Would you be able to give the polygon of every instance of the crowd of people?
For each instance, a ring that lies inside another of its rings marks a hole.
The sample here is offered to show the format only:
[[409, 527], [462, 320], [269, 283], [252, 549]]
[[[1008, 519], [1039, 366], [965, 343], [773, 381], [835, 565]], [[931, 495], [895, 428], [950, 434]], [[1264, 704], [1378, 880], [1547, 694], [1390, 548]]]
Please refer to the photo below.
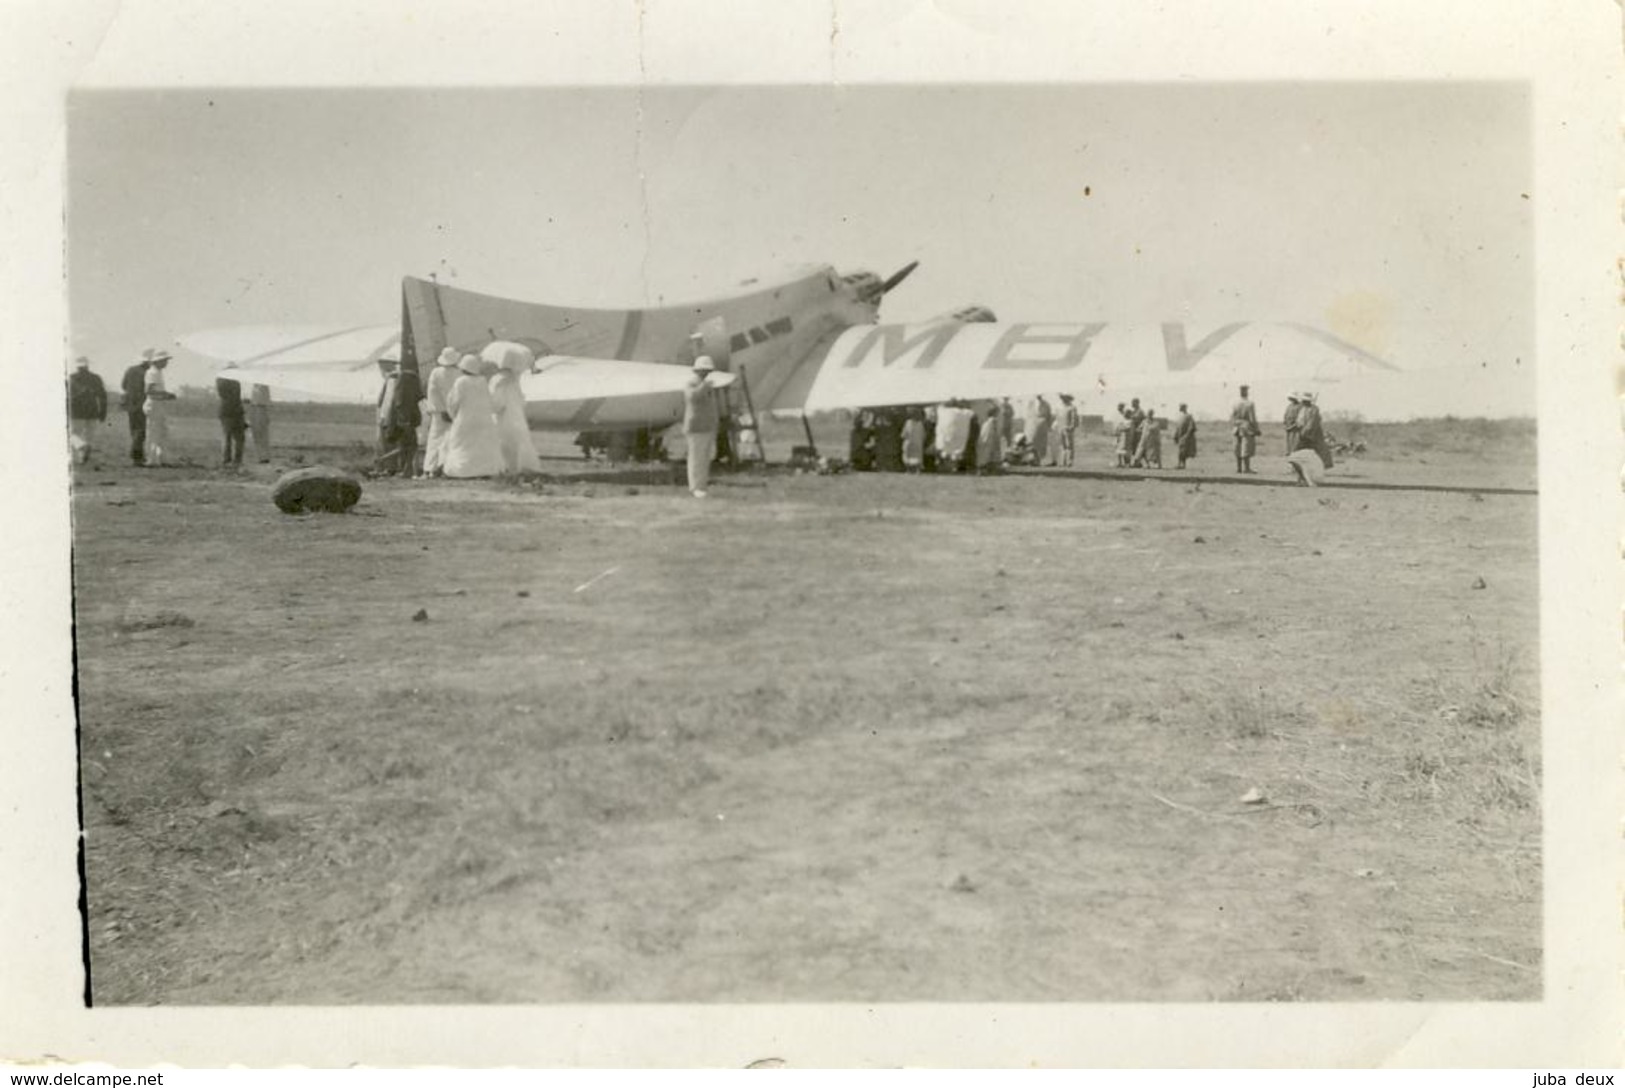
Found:
[[1042, 395], [1036, 397], [1019, 420], [1009, 398], [981, 406], [959, 399], [938, 404], [861, 409], [855, 415], [849, 438], [848, 466], [857, 471], [991, 473], [1013, 464], [1071, 467], [1075, 463], [1076, 439], [1082, 421], [1071, 395], [1059, 394], [1060, 412]]
[[[1132, 398], [1128, 405], [1120, 402], [1116, 405], [1117, 418], [1113, 424], [1114, 446], [1114, 468], [1162, 468], [1162, 435], [1169, 421], [1157, 417], [1154, 409], [1141, 409], [1140, 398]], [[1180, 403], [1171, 436], [1177, 457], [1176, 468], [1183, 470], [1197, 455], [1197, 424], [1185, 403]]]
[[[1033, 398], [1019, 418], [1009, 398], [978, 404], [952, 400], [941, 405], [861, 409], [856, 413], [850, 434], [848, 466], [857, 471], [940, 472], [994, 472], [1007, 465], [1074, 466], [1081, 418], [1071, 395], [1060, 394], [1058, 412], [1044, 395]], [[1162, 418], [1137, 397], [1117, 404], [1108, 429], [1113, 440], [1111, 468], [1163, 470], [1163, 436], [1167, 431], [1175, 460], [1173, 468], [1184, 471], [1198, 456], [1198, 424], [1187, 403], [1180, 403], [1172, 419]], [[1287, 462], [1300, 484], [1318, 485], [1333, 460], [1314, 393], [1293, 393], [1285, 417]], [[1249, 386], [1243, 385], [1228, 417], [1237, 474], [1252, 474], [1261, 429]]]
[[[1074, 467], [1082, 418], [1072, 395], [1058, 394], [1059, 410], [1043, 394], [1033, 398], [1019, 417], [1009, 398], [978, 406], [960, 400], [940, 405], [863, 409], [856, 414], [851, 432], [848, 463], [854, 470], [899, 471], [994, 472], [1007, 465]], [[1114, 440], [1112, 467], [1162, 469], [1162, 437], [1170, 423], [1135, 399], [1117, 405], [1111, 430]], [[1171, 424], [1178, 469], [1184, 469], [1197, 455], [1197, 423], [1183, 402]]]
[[1290, 394], [1283, 418], [1285, 433], [1285, 451], [1288, 462], [1299, 484], [1307, 486], [1317, 486], [1324, 480], [1324, 472], [1334, 466], [1329, 437], [1324, 430], [1317, 397], [1313, 392]]
[[[512, 344], [511, 349], [485, 356], [444, 348], [425, 381], [396, 361], [384, 363], [384, 383], [376, 403], [380, 453], [375, 468], [380, 474], [422, 478], [476, 478], [540, 471], [540, 461], [530, 437], [520, 376], [535, 362], [531, 353]], [[418, 463], [419, 430], [425, 420], [429, 423], [420, 467]]]
[[[520, 378], [535, 360], [524, 348], [508, 344], [503, 351], [478, 355], [444, 348], [425, 380], [396, 361], [380, 362], [384, 382], [377, 400], [378, 473], [420, 478], [476, 478], [541, 471], [540, 460], [531, 439]], [[1043, 394], [1033, 397], [1019, 417], [1010, 399], [862, 409], [856, 413], [850, 433], [848, 466], [857, 471], [995, 473], [1010, 465], [1073, 467], [1082, 420], [1072, 395], [1058, 394], [1058, 409]], [[138, 466], [162, 466], [169, 455], [168, 403], [176, 399], [163, 382], [170, 354], [151, 348], [122, 375], [122, 405], [129, 423], [131, 461]], [[1162, 435], [1170, 427], [1177, 468], [1183, 470], [1197, 457], [1197, 423], [1184, 402], [1170, 422], [1136, 398], [1116, 405], [1112, 467], [1163, 469]], [[683, 431], [690, 492], [704, 498], [724, 424], [713, 360], [698, 355], [684, 397]], [[240, 381], [221, 375], [216, 381], [224, 467], [240, 467], [249, 434], [262, 464], [270, 458], [270, 390], [256, 383], [245, 402]], [[1317, 486], [1334, 462], [1315, 393], [1291, 393], [1283, 418], [1286, 461], [1300, 484]], [[74, 461], [87, 464], [109, 409], [107, 390], [82, 355], [67, 380], [71, 448]], [[1261, 430], [1248, 386], [1243, 385], [1229, 417], [1237, 473], [1250, 474]], [[738, 441], [761, 445], [752, 421], [746, 420]]]
[[[172, 356], [163, 350], [149, 349], [121, 375], [121, 405], [128, 424], [130, 460], [135, 467], [162, 467], [172, 458], [168, 412], [177, 395], [167, 389], [164, 375]], [[216, 384], [220, 400], [219, 415], [224, 439], [223, 464], [241, 465], [245, 432], [251, 432], [260, 461], [270, 460], [269, 388], [255, 384], [246, 407], [242, 399], [240, 382], [221, 377]], [[76, 463], [89, 465], [109, 410], [108, 394], [101, 378], [91, 370], [90, 359], [80, 355], [68, 382], [68, 407], [72, 458]]]

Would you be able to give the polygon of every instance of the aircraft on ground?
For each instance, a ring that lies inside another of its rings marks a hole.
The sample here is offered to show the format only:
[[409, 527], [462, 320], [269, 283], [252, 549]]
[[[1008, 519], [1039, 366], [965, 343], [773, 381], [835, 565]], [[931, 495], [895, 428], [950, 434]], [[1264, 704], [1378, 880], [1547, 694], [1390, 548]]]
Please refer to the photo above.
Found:
[[403, 278], [400, 325], [338, 329], [236, 328], [186, 334], [178, 342], [225, 365], [218, 373], [288, 392], [360, 398], [381, 389], [379, 360], [395, 359], [425, 372], [445, 346], [476, 354], [495, 341], [518, 342], [538, 360], [521, 379], [532, 428], [598, 432], [663, 429], [682, 418], [681, 392], [697, 354], [709, 354], [720, 371], [735, 376], [744, 409], [783, 414], [1066, 393], [1107, 405], [1131, 396], [1187, 399], [1188, 392], [1251, 385], [1258, 391], [1310, 389], [1373, 371], [1396, 371], [1397, 367], [1322, 328], [1293, 322], [1233, 322], [1195, 330], [1184, 321], [1151, 324], [998, 322], [985, 306], [968, 306], [921, 323], [880, 323], [880, 302], [917, 267], [916, 261], [884, 279], [869, 271], [839, 275], [830, 265], [705, 301], [621, 310], [548, 305], [487, 295], [412, 276]]

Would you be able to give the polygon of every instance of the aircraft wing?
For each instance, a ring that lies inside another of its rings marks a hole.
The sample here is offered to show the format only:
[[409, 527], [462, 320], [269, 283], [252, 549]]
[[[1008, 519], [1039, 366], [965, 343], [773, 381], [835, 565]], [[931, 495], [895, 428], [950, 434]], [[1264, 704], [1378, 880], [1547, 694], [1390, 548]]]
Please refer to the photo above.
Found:
[[199, 331], [178, 337], [181, 344], [199, 355], [244, 367], [303, 367], [353, 364], [358, 368], [388, 356], [400, 341], [400, 328], [397, 324], [341, 327], [289, 326], [241, 326]]
[[399, 325], [341, 327], [283, 326], [245, 326], [201, 331], [180, 336], [178, 342], [189, 350], [218, 362], [217, 376], [234, 378], [246, 384], [263, 384], [280, 393], [297, 393], [352, 400], [376, 398], [381, 385], [378, 360], [397, 357], [401, 336]]
[[216, 376], [234, 379], [246, 385], [261, 384], [282, 395], [293, 394], [313, 395], [320, 398], [350, 401], [367, 401], [376, 399], [383, 384], [377, 365], [369, 363], [362, 369], [334, 369], [330, 367], [303, 367], [291, 366], [269, 367], [251, 367], [223, 366], [216, 371]]
[[[567, 401], [680, 393], [688, 383], [691, 372], [689, 367], [623, 360], [551, 355], [538, 360], [535, 371], [521, 378], [526, 402]], [[709, 380], [715, 386], [720, 387], [732, 383], [734, 375], [717, 372]]]
[[1314, 387], [1369, 373], [1397, 370], [1392, 364], [1318, 327], [1292, 323], [1237, 323], [1199, 328], [1182, 323], [1142, 324], [935, 323], [914, 325], [884, 324], [850, 326], [811, 354], [774, 397], [772, 411], [804, 411], [937, 403], [953, 399], [976, 400], [1065, 392], [1083, 396], [1121, 397], [1246, 384], [1262, 389]]

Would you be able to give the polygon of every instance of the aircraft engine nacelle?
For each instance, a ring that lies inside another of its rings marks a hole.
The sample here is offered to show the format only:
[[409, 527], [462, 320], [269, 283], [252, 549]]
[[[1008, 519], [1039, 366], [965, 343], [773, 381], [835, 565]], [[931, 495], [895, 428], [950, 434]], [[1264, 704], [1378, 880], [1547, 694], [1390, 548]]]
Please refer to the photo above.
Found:
[[930, 320], [927, 324], [936, 325], [954, 323], [962, 324], [969, 323], [990, 323], [998, 321], [995, 315], [990, 308], [976, 303], [936, 317]]
[[841, 276], [841, 283], [856, 301], [877, 307], [885, 292], [881, 278], [873, 272], [861, 271]]

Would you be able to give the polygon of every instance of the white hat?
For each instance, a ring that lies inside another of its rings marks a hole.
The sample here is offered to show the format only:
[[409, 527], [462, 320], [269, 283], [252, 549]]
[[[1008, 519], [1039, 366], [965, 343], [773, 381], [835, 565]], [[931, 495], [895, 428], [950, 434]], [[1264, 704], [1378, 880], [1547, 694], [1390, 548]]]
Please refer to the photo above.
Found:
[[714, 371], [715, 367], [714, 363], [710, 356], [701, 354], [694, 361], [693, 368], [695, 371], [704, 372]]
[[75, 360], [76, 365], [82, 367], [87, 367], [90, 365], [91, 361], [88, 356], [80, 355]]
[[462, 355], [457, 364], [458, 368], [464, 372], [473, 375], [479, 375], [483, 369], [483, 363], [479, 357], [471, 353]]
[[460, 361], [460, 354], [456, 348], [448, 346], [440, 352], [436, 365], [453, 366], [458, 366]]

